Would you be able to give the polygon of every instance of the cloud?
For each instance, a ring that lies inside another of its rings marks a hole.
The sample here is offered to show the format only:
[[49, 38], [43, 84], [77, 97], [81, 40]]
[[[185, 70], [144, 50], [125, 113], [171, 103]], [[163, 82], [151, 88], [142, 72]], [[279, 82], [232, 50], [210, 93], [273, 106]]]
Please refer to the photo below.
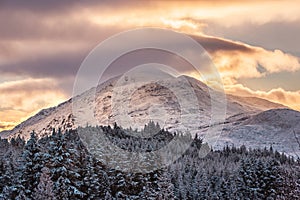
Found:
[[0, 121], [0, 131], [5, 130], [7, 130], [12, 128], [16, 125], [14, 123], [6, 122], [4, 122]]
[[265, 68], [269, 73], [274, 73], [284, 71], [288, 71], [292, 72], [296, 71], [300, 69], [300, 61], [298, 57], [285, 53], [280, 50], [277, 49], [273, 51], [268, 51], [262, 48], [256, 48], [255, 58], [257, 59], [257, 64], [259, 64]]
[[[5, 82], [0, 84], [0, 99], [1, 111], [11, 110], [12, 109], [22, 111], [32, 111], [32, 109], [36, 109], [35, 106], [40, 107], [44, 105], [44, 104], [48, 104], [54, 101], [59, 103], [59, 99], [64, 96], [61, 91], [56, 81], [52, 79], [46, 78], [44, 79], [28, 79], [15, 81]], [[38, 104], [32, 104], [29, 102], [34, 102]], [[57, 99], [53, 97], [57, 95]]]
[[5, 127], [3, 126], [11, 127], [16, 124], [45, 107], [48, 107], [56, 105], [61, 102], [66, 98], [65, 94], [62, 92], [55, 80], [49, 79], [27, 79], [23, 80], [6, 82], [0, 84], [0, 111], [1, 121], [0, 126]]
[[225, 86], [225, 92], [233, 94], [243, 96], [253, 96], [262, 98], [278, 103], [285, 105], [293, 109], [300, 111], [300, 90], [298, 91], [287, 91], [281, 88], [278, 88], [267, 91], [253, 90], [250, 89], [241, 84], [236, 84], [234, 85], [229, 85]]
[[[217, 13], [221, 16], [228, 17], [232, 13], [240, 13], [239, 9], [230, 8], [244, 8], [248, 6], [261, 8], [265, 8], [268, 4], [256, 2], [241, 4], [237, 2], [220, 2], [216, 5], [206, 2], [196, 2], [192, 1], [185, 4], [178, 2], [160, 2], [140, 3], [134, 2], [126, 3], [119, 1], [112, 3], [108, 1], [103, 2], [87, 1], [82, 2], [54, 1], [43, 3], [31, 0], [25, 3], [21, 1], [1, 1], [0, 24], [1, 29], [0, 34], [0, 73], [12, 75], [19, 74], [34, 78], [49, 77], [58, 79], [62, 77], [74, 77], [82, 61], [91, 49], [107, 37], [122, 30], [144, 26], [171, 27], [180, 30], [194, 29], [193, 33], [206, 26], [210, 27], [206, 19], [218, 21], [212, 14]], [[265, 75], [257, 69], [260, 65], [268, 73], [290, 70], [294, 71], [299, 68], [299, 62], [295, 57], [278, 50], [271, 51], [222, 38], [203, 35], [195, 37], [211, 54], [214, 62], [227, 81], [234, 82], [236, 78], [247, 77], [259, 77]], [[274, 6], [275, 11], [268, 15], [275, 17], [274, 13], [282, 12], [276, 2]], [[203, 10], [203, 18], [197, 14], [199, 10]]]
[[[273, 43], [276, 32], [280, 29], [279, 40], [287, 39], [295, 51], [297, 42], [289, 38], [283, 38], [286, 33], [295, 31], [300, 17], [298, 6], [298, 2], [272, 2], [272, 8], [269, 2], [254, 1], [241, 3], [237, 1], [218, 1], [218, 3], [206, 1], [198, 2], [193, 1], [182, 3], [178, 1], [100, 1], [51, 1], [43, 2], [31, 0], [25, 2], [20, 0], [12, 1], [5, 0], [0, 2], [0, 71], [1, 77], [17, 77], [22, 80], [2, 83], [9, 78], [0, 81], [0, 113], [1, 117], [0, 130], [4, 122], [14, 124], [32, 114], [41, 108], [50, 106], [64, 100], [71, 94], [73, 82], [77, 71], [82, 61], [97, 44], [115, 33], [133, 28], [144, 27], [152, 27], [169, 28], [190, 34], [198, 34], [193, 36], [210, 54], [224, 81], [226, 87], [231, 86], [233, 91], [241, 78], [263, 77], [267, 74], [288, 71], [292, 72], [299, 70], [299, 58], [271, 45], [268, 49], [260, 47], [269, 42]], [[267, 95], [261, 97], [287, 103], [296, 103], [298, 93], [285, 91], [281, 89], [270, 90]], [[142, 63], [138, 60], [116, 61], [116, 68], [112, 70], [112, 74], [120, 71], [120, 66], [126, 67], [136, 63]], [[238, 37], [232, 37], [238, 41], [224, 39], [221, 30], [232, 30], [223, 34], [228, 37], [241, 27], [246, 30]], [[262, 43], [253, 43], [259, 39], [252, 39], [252, 46], [241, 42], [245, 35], [250, 38], [260, 34]], [[162, 56], [148, 55], [138, 54], [149, 60], [153, 59], [167, 60]], [[265, 24], [272, 24], [261, 34], [257, 33], [255, 27], [264, 27]], [[185, 65], [185, 63], [175, 58], [171, 58], [167, 63], [175, 63]], [[257, 91], [248, 90], [247, 95], [259, 95]], [[284, 23], [290, 23], [290, 25], [282, 27]], [[250, 23], [252, 28], [245, 29]], [[245, 88], [238, 92], [247, 92]], [[219, 27], [219, 31], [213, 32]]]
[[[69, 42], [57, 43], [53, 42], [54, 45], [51, 45], [52, 41], [37, 42], [25, 41], [20, 44], [12, 44], [10, 49], [8, 44], [2, 51], [6, 52], [5, 60], [0, 61], [0, 70], [1, 74], [23, 74], [32, 77], [50, 77], [54, 78], [69, 77], [74, 77], [82, 61], [96, 43], [96, 39], [91, 39], [85, 43], [81, 40], [69, 44]], [[296, 57], [278, 50], [270, 51], [264, 49], [260, 47], [256, 47], [244, 44], [240, 42], [232, 41], [214, 37], [202, 36], [191, 36], [197, 40], [211, 55], [214, 63], [224, 77], [233, 79], [242, 78], [260, 77], [265, 75], [265, 73], [274, 73], [284, 71], [295, 71], [300, 68], [299, 59]], [[266, 70], [264, 72], [258, 71], [260, 67]]]
[[[13, 59], [8, 59], [0, 65], [0, 71], [1, 75], [6, 74], [16, 75], [20, 74], [25, 75], [31, 77], [53, 77], [60, 78], [68, 76], [74, 76], [79, 67], [81, 62], [88, 53], [90, 49], [84, 46], [80, 47], [75, 47], [71, 45], [67, 49], [63, 49], [62, 45], [58, 45], [55, 47], [62, 47], [56, 49], [41, 45], [39, 45], [35, 50], [33, 45], [26, 50], [25, 45], [24, 48], [19, 46], [18, 50], [22, 55]], [[14, 53], [18, 54], [17, 52]]]
[[201, 37], [197, 36], [196, 39], [211, 55], [213, 61], [215, 65], [219, 70], [223, 78], [231, 83], [235, 83], [237, 79], [242, 78], [248, 78], [261, 77], [271, 73], [276, 73], [286, 71], [292, 72], [296, 71], [300, 69], [300, 59], [297, 57], [277, 49], [273, 50], [267, 50], [261, 47], [253, 46], [245, 44], [240, 42], [228, 40], [220, 38], [203, 36]]
[[203, 35], [203, 34], [199, 36], [195, 35], [191, 35], [192, 39], [193, 38], [203, 46], [208, 52], [213, 53], [220, 50], [227, 51], [237, 51], [241, 52], [250, 53], [253, 51], [249, 46], [243, 43], [235, 41], [227, 40], [223, 38], [220, 38], [211, 36]]
[[285, 2], [277, 1], [234, 1], [225, 1], [217, 3], [213, 2], [209, 4], [201, 2], [195, 3], [187, 3], [179, 8], [177, 8], [181, 10], [181, 15], [176, 16], [184, 16], [179, 19], [185, 19], [195, 23], [202, 23], [204, 22], [210, 24], [216, 23], [228, 28], [236, 26], [242, 26], [246, 24], [255, 24], [262, 25], [270, 22], [277, 21], [287, 22], [294, 21], [300, 19], [300, 15], [298, 11], [298, 3], [300, 2], [294, 1]]
[[[210, 25], [206, 26], [204, 32], [208, 35], [213, 35], [217, 37], [227, 38], [233, 40], [237, 40], [249, 44], [256, 46], [261, 46], [267, 49], [280, 49], [284, 51], [295, 55], [300, 56], [298, 37], [300, 34], [300, 19], [292, 21], [283, 21], [280, 17], [269, 22], [262, 24], [250, 23], [246, 23], [239, 25], [227, 27], [221, 22], [216, 22], [204, 20], [199, 21], [199, 23], [206, 23]], [[197, 21], [193, 23], [198, 23]]]
[[[103, 39], [104, 38], [110, 36], [112, 32], [117, 32], [121, 29], [118, 25], [114, 24], [106, 24], [103, 26], [94, 22], [92, 16], [83, 11], [78, 15], [78, 11], [72, 10], [68, 12], [64, 12], [58, 13], [54, 15], [42, 13], [40, 16], [38, 13], [33, 13], [16, 10], [12, 12], [5, 10], [0, 13], [0, 27], [3, 27], [0, 32], [0, 36], [1, 40], [10, 41], [20, 41], [24, 42], [24, 40], [35, 41], [39, 41], [48, 40], [64, 42], [76, 42], [85, 40], [89, 40], [93, 38]], [[101, 20], [104, 22], [110, 18], [108, 17]], [[22, 18], [19, 16], [23, 16]]]
[[55, 0], [42, 2], [38, 0], [28, 0], [25, 2], [21, 0], [16, 0], [12, 1], [8, 0], [2, 0], [0, 3], [1, 8], [5, 9], [6, 10], [24, 10], [34, 12], [39, 12], [43, 13], [52, 12], [64, 12], [69, 10], [81, 8], [96, 7], [109, 7], [113, 8], [132, 7], [141, 7], [146, 5], [144, 4], [150, 5], [153, 3], [149, 2], [141, 2], [137, 0], [129, 1], [130, 2], [125, 2], [121, 0], [113, 0], [115, 1], [104, 0], [100, 1], [88, 0], [77, 2], [79, 1], [59, 0]]

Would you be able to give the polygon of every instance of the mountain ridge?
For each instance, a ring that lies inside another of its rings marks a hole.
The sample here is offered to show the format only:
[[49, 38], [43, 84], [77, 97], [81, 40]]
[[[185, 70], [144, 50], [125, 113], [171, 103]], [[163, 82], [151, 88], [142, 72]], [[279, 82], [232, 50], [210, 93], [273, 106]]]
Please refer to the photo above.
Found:
[[[112, 124], [114, 119], [118, 118], [118, 112], [114, 112], [112, 105], [112, 98], [115, 87], [120, 78], [120, 76], [108, 80], [101, 84], [54, 107], [43, 109], [33, 116], [21, 123], [11, 130], [0, 133], [2, 138], [11, 138], [19, 135], [25, 139], [29, 137], [30, 132], [35, 131], [39, 137], [43, 137], [52, 133], [52, 128], [56, 129], [60, 128], [63, 130], [73, 129], [79, 126], [94, 125], [107, 125]], [[199, 135], [204, 134], [209, 126], [210, 119], [211, 103], [209, 91], [210, 88], [202, 82], [191, 77], [185, 76], [179, 77], [166, 80], [165, 86], [153, 83], [140, 87], [128, 98], [121, 96], [119, 101], [123, 103], [127, 102], [129, 106], [127, 115], [128, 114], [135, 124], [145, 124], [152, 119], [163, 120], [161, 113], [157, 111], [163, 107], [165, 112], [173, 118], [165, 122], [167, 129], [174, 130], [180, 126], [177, 121], [180, 115], [180, 106], [177, 102], [177, 97], [168, 90], [168, 86], [181, 87], [185, 84], [184, 79], [187, 79], [190, 86], [195, 92], [199, 106], [199, 115], [188, 116], [190, 123], [189, 128]], [[246, 143], [250, 146], [252, 139], [245, 136], [245, 132], [254, 130], [254, 136], [258, 131], [266, 132], [275, 130], [274, 134], [277, 134], [284, 129], [273, 129], [271, 125], [267, 125], [257, 119], [262, 116], [272, 118], [274, 113], [293, 112], [298, 120], [300, 113], [280, 104], [274, 103], [267, 100], [254, 97], [242, 97], [229, 94], [227, 97], [227, 107], [226, 120], [223, 126], [218, 127], [220, 132], [220, 137], [216, 143], [216, 148], [221, 148], [224, 144], [239, 145]], [[92, 122], [89, 118], [85, 118], [85, 110], [95, 108], [94, 114], [95, 118]], [[293, 120], [287, 120], [287, 125], [284, 127], [298, 127]], [[74, 102], [78, 103], [78, 113], [73, 113], [72, 107]], [[277, 149], [287, 152], [291, 155], [291, 150], [281, 146]], [[125, 96], [129, 94], [126, 90], [127, 85], [121, 93]], [[266, 145], [280, 142], [274, 139]], [[295, 144], [291, 135], [288, 141], [289, 142]], [[186, 98], [193, 98], [186, 93]], [[158, 110], [154, 105], [159, 105]], [[287, 133], [290, 135], [290, 128]], [[284, 117], [289, 116], [286, 113]], [[243, 135], [244, 139], [239, 136]]]
[[[0, 135], [6, 135], [29, 124], [36, 121], [39, 121], [39, 117], [44, 118], [44, 117], [48, 117], [54, 111], [63, 107], [67, 104], [72, 103], [73, 99], [77, 98], [80, 96], [84, 96], [92, 90], [96, 88], [96, 87], [95, 87], [86, 91], [81, 94], [69, 99], [66, 101], [61, 103], [56, 106], [51, 107], [43, 109], [38, 112], [34, 115], [30, 117], [13, 128], [13, 129], [0, 132]], [[241, 103], [245, 104], [246, 103], [245, 99], [259, 99], [259, 101], [263, 102], [268, 105], [267, 109], [278, 108], [283, 107], [281, 108], [286, 108], [286, 106], [263, 99], [255, 97], [242, 97], [229, 94], [227, 94], [227, 99], [233, 99], [235, 104], [236, 103], [240, 105], [238, 106], [242, 106]], [[120, 78], [120, 75], [105, 81], [97, 86], [97, 89], [97, 90], [101, 90], [114, 82]], [[203, 89], [203, 87], [208, 87], [204, 83], [192, 77], [182, 75], [176, 78], [187, 78], [190, 83], [191, 84], [195, 83], [202, 86], [199, 88]], [[252, 108], [253, 110], [254, 104], [248, 102], [247, 106]], [[249, 107], [248, 110], [250, 110]]]
[[[16, 129], [22, 127], [31, 121], [35, 121], [37, 116], [46, 117], [51, 114], [54, 110], [58, 109], [69, 103], [71, 103], [74, 98], [76, 98], [81, 95], [81, 96], [84, 95], [89, 92], [96, 88], [92, 88], [87, 91], [86, 91], [81, 94], [69, 99], [66, 101], [61, 103], [56, 106], [51, 107], [43, 109], [38, 112], [34, 115], [30, 117], [13, 128], [13, 129], [0, 132], [0, 136], [4, 132], [11, 132]], [[231, 98], [237, 101], [236, 103], [241, 103], [241, 100], [250, 99], [248, 98], [254, 99], [258, 99], [263, 102], [267, 104], [272, 108], [277, 108], [281, 107], [286, 108], [286, 106], [276, 103], [272, 102], [268, 100], [255, 97], [244, 97], [236, 96], [231, 94], [227, 94], [227, 99]], [[102, 90], [98, 88], [101, 88], [106, 87], [106, 86], [119, 79], [120, 77], [121, 76], [117, 76], [115, 77], [105, 81], [99, 85], [97, 86], [97, 90]], [[183, 78], [188, 78], [188, 80], [191, 84], [194, 82], [198, 83], [196, 84], [201, 84], [201, 86], [208, 86], [204, 84], [204, 83], [192, 77], [182, 75], [176, 78], [178, 78], [185, 77]]]

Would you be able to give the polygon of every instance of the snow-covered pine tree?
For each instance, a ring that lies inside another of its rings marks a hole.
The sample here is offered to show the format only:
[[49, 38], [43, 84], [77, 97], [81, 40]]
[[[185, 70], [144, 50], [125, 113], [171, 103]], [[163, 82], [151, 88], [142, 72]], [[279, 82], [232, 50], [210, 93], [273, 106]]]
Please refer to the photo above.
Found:
[[237, 183], [237, 187], [239, 198], [244, 199], [250, 199], [251, 195], [251, 191], [253, 179], [253, 167], [252, 162], [249, 161], [249, 159], [243, 159], [241, 162], [241, 166], [240, 166], [238, 178]]
[[203, 170], [202, 168], [200, 172], [200, 169], [198, 173], [196, 176], [197, 183], [198, 187], [198, 198], [201, 199], [207, 199], [208, 197], [209, 182], [207, 174], [205, 171], [201, 171]]
[[262, 194], [266, 197], [270, 199], [275, 199], [277, 195], [280, 195], [282, 191], [283, 186], [283, 179], [280, 174], [281, 174], [280, 169], [279, 162], [273, 159], [271, 159], [264, 164], [264, 169], [262, 174], [263, 184], [264, 185], [261, 185]]
[[218, 196], [220, 196], [220, 185], [221, 179], [219, 175], [215, 169], [213, 169], [212, 174], [210, 177], [209, 182], [209, 195], [210, 199], [218, 199]]
[[168, 171], [164, 171], [159, 175], [158, 180], [158, 191], [159, 189], [158, 196], [158, 200], [170, 199], [175, 199], [174, 190], [174, 186], [171, 182], [171, 177], [169, 173], [168, 175]]
[[70, 183], [68, 179], [61, 176], [62, 177], [59, 177], [57, 181], [55, 183], [56, 191], [56, 195], [57, 199], [62, 200], [67, 200], [71, 199], [68, 197], [70, 196], [69, 194], [70, 188], [68, 186]]
[[40, 177], [39, 183], [35, 189], [35, 191], [33, 195], [34, 200], [56, 200], [56, 198], [53, 189], [53, 183], [50, 177], [50, 171], [47, 167], [43, 167], [45, 168], [42, 168], [42, 173]]
[[230, 187], [229, 182], [225, 181], [227, 180], [221, 179], [220, 189], [218, 190], [220, 190], [219, 193], [219, 198], [225, 200], [230, 200], [232, 199], [229, 192], [230, 191], [229, 189]]
[[113, 198], [110, 192], [106, 192], [105, 195], [104, 200], [112, 200]]
[[279, 195], [281, 191], [283, 178], [280, 176], [280, 172], [278, 161], [272, 159], [268, 161], [260, 159], [249, 159], [242, 162], [238, 179], [238, 190], [240, 197], [253, 199], [275, 199], [277, 195]]
[[105, 199], [105, 196], [109, 193], [110, 195], [110, 188], [109, 181], [108, 177], [106, 173], [102, 168], [102, 167], [99, 162], [95, 159], [93, 157], [89, 156], [89, 161], [86, 167], [86, 172], [84, 176], [84, 183], [86, 190], [87, 195], [87, 199]]
[[20, 172], [20, 178], [19, 183], [23, 186], [25, 190], [25, 194], [28, 198], [32, 198], [32, 194], [34, 190], [38, 184], [41, 172], [42, 166], [43, 168], [43, 161], [42, 157], [43, 157], [34, 132], [32, 132], [30, 138], [27, 142], [24, 148], [24, 150], [22, 156], [23, 163], [21, 163], [20, 169], [19, 174]]
[[15, 200], [31, 200], [31, 198], [28, 198], [23, 190], [22, 189], [16, 197]]
[[1, 193], [8, 182], [9, 182], [10, 178], [10, 177], [5, 174], [6, 171], [4, 162], [1, 160], [0, 163], [0, 191]]
[[[17, 194], [17, 187], [14, 187], [14, 182], [15, 176], [14, 171], [13, 167], [14, 168], [13, 164], [11, 160], [13, 158], [5, 157], [4, 156], [4, 160], [2, 164], [0, 165], [2, 166], [0, 179], [1, 189], [1, 198], [5, 199], [14, 198]], [[11, 155], [10, 153], [9, 155]]]
[[63, 135], [59, 129], [58, 133], [52, 135], [52, 138], [50, 144], [49, 151], [49, 157], [50, 155], [48, 166], [51, 172], [52, 176], [52, 180], [54, 183], [54, 190], [57, 198], [60, 199], [71, 198], [76, 199], [80, 199], [84, 198], [85, 194], [80, 189], [83, 179], [79, 173], [80, 169], [79, 168], [85, 166], [78, 166], [79, 161], [76, 155], [78, 152], [74, 149], [69, 146], [66, 139], [67, 133], [64, 134]]

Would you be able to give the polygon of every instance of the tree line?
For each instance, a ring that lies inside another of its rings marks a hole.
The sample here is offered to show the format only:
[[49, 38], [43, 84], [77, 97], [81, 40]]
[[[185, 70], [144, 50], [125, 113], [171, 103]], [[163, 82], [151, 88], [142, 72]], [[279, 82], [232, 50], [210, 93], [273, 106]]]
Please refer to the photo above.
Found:
[[[53, 130], [53, 134], [39, 139], [33, 131], [30, 138], [26, 143], [21, 137], [14, 138], [9, 141], [5, 139], [0, 139], [0, 199], [34, 200], [67, 199], [269, 199], [300, 199], [300, 161], [274, 150], [270, 147], [263, 149], [248, 149], [244, 146], [238, 147], [226, 147], [222, 150], [215, 151], [211, 150], [206, 157], [199, 156], [199, 151], [204, 145], [201, 138], [196, 136], [189, 148], [181, 157], [167, 167], [144, 173], [135, 173], [114, 168], [107, 164], [109, 156], [101, 155], [97, 157], [91, 152], [96, 150], [105, 152], [101, 143], [101, 138], [97, 137], [99, 133], [114, 144], [129, 152], [150, 152], [161, 148], [173, 139], [176, 135], [160, 128], [157, 124], [151, 122], [140, 131], [129, 129], [124, 129], [116, 125], [112, 127], [108, 126], [85, 127], [63, 133], [59, 130]], [[154, 135], [150, 138], [139, 138], [138, 134], [149, 135]], [[121, 161], [135, 162], [121, 157], [125, 155], [118, 155]], [[158, 161], [145, 158], [144, 162], [154, 163]], [[83, 132], [85, 136], [84, 141], [81, 140]], [[141, 163], [133, 163], [137, 165]]]

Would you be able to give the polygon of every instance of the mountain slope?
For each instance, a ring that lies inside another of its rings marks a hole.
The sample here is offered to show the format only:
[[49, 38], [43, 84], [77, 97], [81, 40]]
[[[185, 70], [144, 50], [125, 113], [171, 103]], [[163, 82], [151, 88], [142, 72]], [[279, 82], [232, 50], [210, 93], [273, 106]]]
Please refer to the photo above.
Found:
[[[211, 111], [211, 102], [209, 88], [203, 83], [193, 78], [185, 76], [181, 76], [176, 78], [171, 77], [164, 81], [164, 84], [156, 83], [155, 82], [136, 88], [134, 92], [130, 91], [130, 85], [118, 86], [119, 77], [111, 79], [61, 104], [56, 107], [45, 109], [41, 111], [32, 117], [20, 124], [10, 131], [3, 132], [0, 136], [10, 138], [19, 135], [24, 138], [28, 138], [31, 131], [34, 130], [40, 138], [51, 133], [53, 128], [63, 130], [89, 125], [106, 125], [111, 124], [118, 119], [122, 121], [121, 125], [129, 124], [122, 118], [121, 111], [125, 109], [121, 106], [128, 105], [125, 115], [129, 116], [130, 121], [129, 125], [135, 128], [139, 128], [150, 120], [154, 120], [163, 124], [165, 128], [172, 129], [180, 128], [180, 122], [181, 116], [187, 117], [189, 124], [189, 128], [194, 133], [203, 133], [210, 123]], [[259, 132], [266, 135], [270, 135], [270, 131], [274, 131], [272, 123], [278, 123], [270, 117], [268, 126], [262, 123], [259, 119], [267, 123], [269, 115], [267, 110], [271, 109], [286, 108], [284, 106], [262, 99], [251, 97], [240, 97], [232, 95], [227, 95], [227, 118], [223, 133], [216, 144], [219, 147], [226, 142], [237, 144], [251, 144], [247, 142], [249, 137], [245, 137], [246, 132], [250, 135], [254, 132], [255, 134]], [[192, 100], [193, 96], [188, 93], [188, 91], [182, 90], [186, 86], [190, 87], [195, 93], [199, 107], [195, 110], [197, 114], [181, 113], [181, 106], [178, 102], [178, 98], [169, 88], [173, 87], [181, 89], [186, 99]], [[288, 115], [283, 114], [288, 111], [284, 109], [275, 111], [284, 118], [281, 121], [293, 122], [291, 120], [285, 119]], [[289, 130], [293, 128], [297, 128], [296, 124], [288, 124]], [[283, 126], [282, 129], [276, 129], [276, 135], [285, 130]], [[117, 99], [114, 97], [116, 88], [120, 94]], [[77, 108], [76, 113], [73, 113], [72, 108], [75, 104]], [[294, 111], [297, 117], [299, 112]], [[94, 118], [87, 117], [91, 114]], [[263, 111], [267, 112], [266, 117]], [[87, 113], [89, 109], [92, 113]], [[270, 142], [274, 142], [271, 138]], [[165, 116], [168, 116], [167, 120]]]
[[227, 124], [224, 126], [222, 134], [219, 139], [215, 147], [222, 148], [225, 144], [238, 146], [243, 145], [254, 148], [261, 147], [269, 147], [271, 146], [275, 149], [281, 152], [291, 155], [296, 156], [300, 156], [300, 147], [298, 141], [300, 137], [300, 112], [289, 109], [274, 109], [261, 112], [252, 116], [241, 116], [237, 119], [231, 120], [229, 119]]

